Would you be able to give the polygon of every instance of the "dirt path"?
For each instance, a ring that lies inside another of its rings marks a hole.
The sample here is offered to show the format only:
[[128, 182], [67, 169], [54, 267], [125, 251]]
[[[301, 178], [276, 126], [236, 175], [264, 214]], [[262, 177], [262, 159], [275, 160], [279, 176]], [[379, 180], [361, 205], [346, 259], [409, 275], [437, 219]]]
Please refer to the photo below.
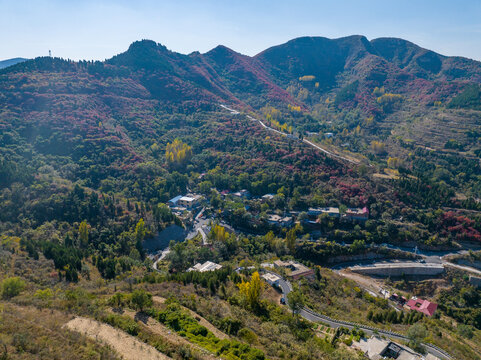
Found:
[[94, 340], [108, 345], [116, 351], [126, 360], [136, 360], [140, 359], [147, 360], [166, 360], [171, 358], [159, 352], [154, 348], [140, 341], [134, 337], [110, 326], [88, 318], [77, 317], [65, 324], [66, 328], [86, 335]]
[[369, 277], [366, 277], [356, 273], [354, 273], [346, 269], [342, 269], [337, 273], [342, 276], [350, 279], [354, 281], [366, 289], [372, 292], [377, 297], [382, 296], [379, 294], [382, 287], [382, 283], [373, 278]]
[[[227, 339], [228, 337], [229, 336], [222, 332], [204, 318], [195, 312], [183, 306], [181, 306], [185, 311], [189, 312], [189, 314], [197, 320], [198, 320], [199, 324], [205, 327], [214, 334], [217, 338], [222, 339]], [[158, 296], [153, 296], [153, 300], [155, 303], [162, 304], [166, 301], [166, 299], [162, 297]]]

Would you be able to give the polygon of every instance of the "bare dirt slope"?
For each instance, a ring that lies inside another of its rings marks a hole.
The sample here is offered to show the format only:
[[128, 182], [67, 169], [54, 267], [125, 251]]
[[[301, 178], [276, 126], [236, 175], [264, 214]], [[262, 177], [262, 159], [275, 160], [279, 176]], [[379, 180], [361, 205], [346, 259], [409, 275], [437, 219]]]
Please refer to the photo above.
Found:
[[125, 360], [136, 360], [140, 359], [147, 360], [166, 360], [171, 358], [159, 352], [154, 348], [138, 340], [134, 337], [112, 327], [94, 320], [80, 317], [77, 317], [65, 324], [66, 328], [83, 334], [95, 340], [108, 345], [119, 353]]

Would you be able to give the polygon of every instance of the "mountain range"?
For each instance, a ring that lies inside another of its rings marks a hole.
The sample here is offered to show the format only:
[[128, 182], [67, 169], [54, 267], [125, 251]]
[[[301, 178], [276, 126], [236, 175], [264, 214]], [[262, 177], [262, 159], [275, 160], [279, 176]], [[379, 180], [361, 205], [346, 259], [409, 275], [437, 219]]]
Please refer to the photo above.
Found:
[[3, 60], [0, 61], [0, 69], [2, 69], [16, 64], [24, 61], [28, 60], [28, 59], [17, 57], [19, 58], [14, 58]]
[[[398, 38], [380, 38], [369, 41], [366, 37], [356, 35], [337, 39], [318, 37], [301, 37], [267, 49], [252, 57], [241, 54], [221, 45], [205, 53], [194, 52], [187, 55], [174, 52], [151, 40], [135, 41], [126, 51], [103, 62], [82, 61], [78, 62], [56, 58], [42, 57], [21, 62], [0, 70], [0, 97], [24, 118], [47, 124], [57, 121], [65, 126], [66, 122], [73, 121], [74, 126], [91, 121], [93, 111], [97, 122], [113, 116], [123, 116], [133, 104], [149, 104], [150, 108], [182, 107], [191, 109], [210, 108], [220, 103], [227, 103], [239, 108], [260, 113], [270, 106], [281, 111], [281, 118], [298, 132], [326, 130], [335, 133], [346, 129], [352, 132], [357, 125], [363, 127], [366, 148], [369, 142], [379, 137], [386, 139], [394, 136], [442, 150], [451, 138], [468, 153], [479, 150], [467, 133], [481, 133], [479, 119], [471, 112], [481, 109], [481, 63], [467, 58], [444, 56]], [[0, 122], [9, 123], [5, 116], [0, 116]], [[350, 150], [362, 151], [360, 144]], [[46, 111], [54, 115], [55, 120], [45, 115]], [[300, 109], [296, 115], [288, 109]]]
[[[295, 39], [283, 44], [269, 48], [252, 57], [241, 54], [221, 45], [203, 54], [196, 52], [186, 55], [171, 51], [162, 45], [150, 40], [135, 41], [127, 51], [105, 61], [102, 65], [109, 69], [128, 69], [149, 92], [151, 97], [171, 101], [180, 101], [190, 99], [193, 95], [212, 100], [237, 100], [247, 99], [250, 94], [261, 95], [269, 100], [292, 101], [285, 89], [290, 82], [304, 76], [314, 76], [321, 90], [326, 91], [358, 79], [367, 85], [380, 85], [391, 83], [398, 88], [407, 88], [416, 82], [440, 84], [470, 82], [481, 83], [481, 63], [463, 57], [447, 57], [422, 48], [408, 41], [395, 38], [381, 38], [370, 41], [365, 36], [350, 36], [337, 39], [329, 39], [321, 37], [304, 37]], [[17, 58], [1, 62], [3, 67], [22, 62], [17, 66], [4, 70], [10, 73], [20, 72], [24, 69], [43, 71], [62, 61], [58, 59], [38, 58], [23, 63], [24, 59]]]

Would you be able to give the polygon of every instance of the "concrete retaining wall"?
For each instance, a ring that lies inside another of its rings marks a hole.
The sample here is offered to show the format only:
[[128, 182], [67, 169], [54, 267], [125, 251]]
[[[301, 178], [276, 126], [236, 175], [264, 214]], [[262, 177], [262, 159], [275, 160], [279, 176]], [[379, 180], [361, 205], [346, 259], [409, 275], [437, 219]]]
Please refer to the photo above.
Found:
[[438, 275], [444, 272], [444, 267], [442, 264], [422, 263], [416, 263], [398, 263], [380, 264], [376, 264], [364, 266], [356, 266], [349, 268], [354, 272], [369, 275], [373, 275], [387, 277], [387, 276], [418, 275], [427, 275], [431, 276]]
[[470, 284], [472, 284], [474, 286], [481, 287], [481, 277], [470, 276], [469, 279]]

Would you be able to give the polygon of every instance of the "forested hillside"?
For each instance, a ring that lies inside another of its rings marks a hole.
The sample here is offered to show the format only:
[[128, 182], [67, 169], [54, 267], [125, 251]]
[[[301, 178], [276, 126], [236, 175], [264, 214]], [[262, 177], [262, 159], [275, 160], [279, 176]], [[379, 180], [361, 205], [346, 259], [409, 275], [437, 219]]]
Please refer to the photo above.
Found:
[[[18, 325], [22, 334], [34, 316], [45, 316], [43, 309], [51, 308], [53, 316], [65, 322], [66, 313], [91, 317], [120, 329], [173, 358], [197, 359], [199, 349], [231, 359], [358, 358], [346, 345], [361, 334], [317, 328], [277, 307], [279, 294], [271, 289], [251, 300], [246, 282], [260, 263], [281, 258], [297, 259], [316, 269], [316, 282], [300, 284], [311, 300], [333, 305], [328, 312], [348, 320], [364, 321], [369, 308], [386, 330], [394, 322], [401, 333], [423, 316], [401, 318], [390, 314], [387, 302], [378, 301], [345, 279], [329, 270], [321, 269], [339, 259], [368, 256], [417, 258], [413, 255], [387, 249], [380, 244], [450, 251], [481, 246], [481, 63], [467, 59], [443, 56], [400, 39], [383, 38], [370, 41], [361, 35], [338, 39], [314, 37], [298, 38], [248, 57], [220, 45], [206, 53], [178, 54], [150, 40], [135, 41], [128, 50], [103, 62], [75, 61], [46, 57], [28, 60], [0, 70], [0, 263], [3, 301], [10, 307], [28, 308]], [[200, 194], [206, 215], [217, 222], [206, 236], [211, 246], [203, 246], [200, 235], [176, 245], [156, 273], [142, 243], [174, 225], [190, 231], [196, 213], [175, 213], [166, 205], [171, 198], [190, 193]], [[465, 301], [442, 295], [450, 304], [441, 311], [480, 335], [479, 295], [464, 277], [448, 274], [456, 279], [456, 290], [470, 298]], [[157, 342], [148, 323], [129, 315], [131, 310], [138, 310], [182, 337], [185, 348], [177, 346], [179, 339]], [[231, 339], [222, 341], [180, 310], [179, 302], [204, 314]], [[425, 320], [439, 331], [429, 341], [442, 346], [454, 332], [446, 319]], [[69, 349], [114, 359], [110, 351], [85, 341], [80, 345], [69, 339]], [[198, 262], [209, 260], [224, 264], [223, 270], [196, 276], [186, 270]], [[14, 355], [34, 351], [24, 340], [6, 335], [0, 339]], [[324, 216], [308, 219], [309, 208], [336, 207], [340, 218]], [[370, 218], [366, 221], [345, 221], [345, 214], [351, 208], [366, 209]], [[472, 355], [471, 344], [457, 338], [456, 353], [467, 359]], [[295, 218], [289, 226], [276, 227], [269, 222], [274, 216]], [[146, 290], [170, 298], [156, 309]], [[0, 330], [7, 335], [16, 325], [10, 317]], [[60, 337], [61, 329], [52, 322], [47, 330]], [[235, 195], [242, 190], [250, 196]]]

